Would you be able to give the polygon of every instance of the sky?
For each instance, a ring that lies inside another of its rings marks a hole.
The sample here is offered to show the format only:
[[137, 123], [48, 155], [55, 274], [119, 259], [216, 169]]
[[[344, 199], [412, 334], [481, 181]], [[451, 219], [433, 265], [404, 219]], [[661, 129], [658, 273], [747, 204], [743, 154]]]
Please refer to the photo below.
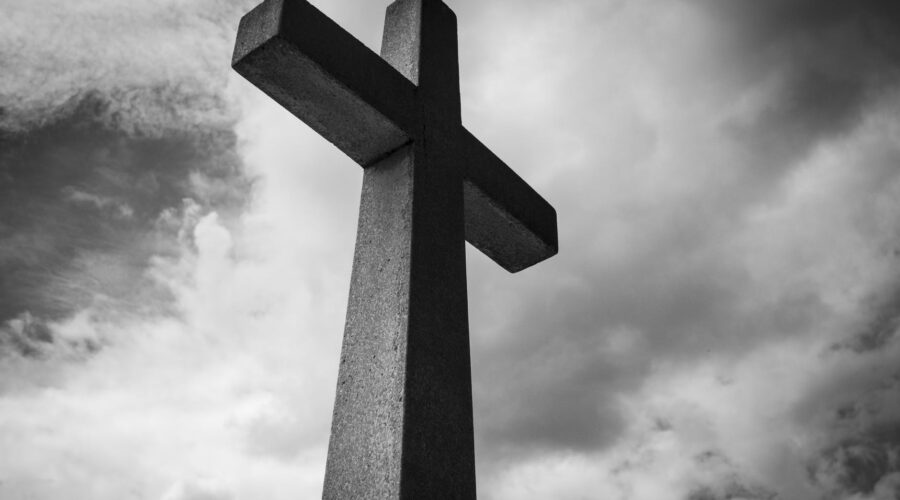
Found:
[[[478, 494], [481, 499], [892, 500], [900, 497], [900, 51], [900, 6], [891, 0], [446, 0], [458, 16], [463, 123], [547, 199], [558, 211], [560, 254], [534, 268], [511, 275], [469, 246], [467, 252]], [[276, 500], [320, 497], [349, 282], [362, 174], [359, 166], [229, 69], [237, 23], [255, 0], [79, 0], [0, 0], [0, 296], [0, 499]], [[387, 1], [315, 0], [313, 4], [377, 53]]]

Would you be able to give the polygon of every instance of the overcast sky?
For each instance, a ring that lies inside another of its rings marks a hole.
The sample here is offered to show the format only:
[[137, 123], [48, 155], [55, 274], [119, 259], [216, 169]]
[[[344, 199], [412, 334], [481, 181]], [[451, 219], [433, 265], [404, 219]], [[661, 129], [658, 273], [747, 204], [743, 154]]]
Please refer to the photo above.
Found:
[[[900, 497], [900, 61], [900, 6], [893, 0], [447, 0], [459, 19], [463, 123], [557, 208], [560, 255], [520, 274], [510, 275], [469, 246], [467, 254], [479, 497], [483, 499], [892, 500]], [[274, 500], [320, 498], [354, 242], [362, 174], [356, 164], [229, 69], [236, 26], [255, 0], [0, 0], [0, 406], [0, 499]], [[320, 0], [312, 2], [377, 53], [386, 1]]]

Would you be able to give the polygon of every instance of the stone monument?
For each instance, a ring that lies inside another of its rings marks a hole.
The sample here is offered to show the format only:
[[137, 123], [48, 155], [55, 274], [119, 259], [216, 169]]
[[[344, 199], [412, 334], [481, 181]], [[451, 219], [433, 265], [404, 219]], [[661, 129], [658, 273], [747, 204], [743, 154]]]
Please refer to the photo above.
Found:
[[233, 60], [234, 69], [352, 158], [364, 169], [358, 229], [323, 495], [326, 499], [475, 499], [473, 420], [464, 244], [466, 240], [512, 273], [557, 254], [556, 210], [461, 125], [456, 16], [441, 0], [397, 0], [388, 7], [380, 57], [304, 0], [266, 0], [241, 19]]

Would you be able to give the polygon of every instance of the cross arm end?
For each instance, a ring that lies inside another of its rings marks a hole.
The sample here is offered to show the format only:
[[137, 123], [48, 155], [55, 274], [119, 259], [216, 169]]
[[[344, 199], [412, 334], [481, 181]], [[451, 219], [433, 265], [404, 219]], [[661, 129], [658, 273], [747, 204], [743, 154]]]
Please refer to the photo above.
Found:
[[411, 131], [416, 130], [418, 118], [414, 85], [381, 58], [305, 0], [265, 0], [242, 18], [239, 26], [232, 63], [235, 70], [361, 165], [366, 166], [411, 140]]
[[555, 209], [509, 167], [469, 132], [463, 129], [463, 160], [466, 172], [464, 186], [466, 240], [510, 272], [518, 272], [549, 258], [558, 253], [557, 217]]

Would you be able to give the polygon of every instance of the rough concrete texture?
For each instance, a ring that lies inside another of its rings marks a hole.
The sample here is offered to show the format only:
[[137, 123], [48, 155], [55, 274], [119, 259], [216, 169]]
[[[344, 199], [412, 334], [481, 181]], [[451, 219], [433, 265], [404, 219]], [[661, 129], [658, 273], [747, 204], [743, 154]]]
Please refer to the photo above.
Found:
[[464, 243], [466, 239], [509, 271], [518, 272], [557, 253], [556, 213], [550, 205], [461, 125], [460, 115], [456, 15], [440, 0], [399, 0], [388, 6], [381, 58], [303, 0], [268, 0], [242, 18], [234, 55], [234, 68], [365, 168], [359, 223], [323, 497], [329, 499], [476, 498]]
[[233, 67], [242, 75], [363, 166], [367, 166], [408, 142], [412, 135], [405, 131], [419, 130], [419, 114], [415, 85], [306, 1], [268, 0], [243, 17], [240, 24], [233, 59]]

